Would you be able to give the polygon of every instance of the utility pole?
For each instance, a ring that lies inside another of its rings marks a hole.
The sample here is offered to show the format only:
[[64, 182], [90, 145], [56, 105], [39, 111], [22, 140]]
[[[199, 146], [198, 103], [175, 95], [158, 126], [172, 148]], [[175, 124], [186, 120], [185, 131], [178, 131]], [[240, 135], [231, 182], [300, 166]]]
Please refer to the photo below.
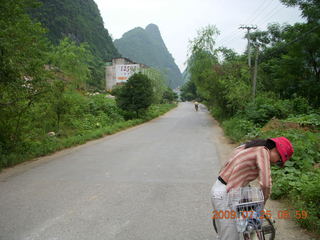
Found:
[[242, 25], [238, 28], [243, 29], [247, 29], [247, 34], [246, 36], [248, 40], [248, 65], [251, 70], [251, 48], [250, 44], [251, 46], [250, 39], [250, 30], [254, 29], [258, 29], [257, 28], [256, 26], [248, 26]]
[[256, 47], [255, 55], [255, 59], [254, 72], [252, 83], [252, 91], [253, 99], [255, 99], [256, 91], [256, 85], [257, 73], [258, 63], [259, 47]]

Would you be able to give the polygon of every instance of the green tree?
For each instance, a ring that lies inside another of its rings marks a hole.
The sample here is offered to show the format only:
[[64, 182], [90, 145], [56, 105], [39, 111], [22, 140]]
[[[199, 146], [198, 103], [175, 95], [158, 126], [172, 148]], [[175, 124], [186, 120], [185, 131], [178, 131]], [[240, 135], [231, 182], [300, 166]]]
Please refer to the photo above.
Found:
[[198, 52], [200, 52], [204, 51], [212, 54], [214, 51], [215, 42], [214, 38], [221, 33], [219, 31], [214, 25], [209, 25], [205, 27], [198, 30], [197, 35], [192, 41], [190, 41], [189, 51], [190, 51], [192, 55], [194, 55]]
[[213, 89], [217, 87], [215, 79], [217, 79], [213, 75], [213, 65], [218, 63], [218, 57], [214, 49], [215, 41], [214, 39], [219, 33], [218, 29], [214, 26], [210, 25], [204, 28], [203, 28], [198, 31], [198, 35], [190, 42], [189, 51], [191, 55], [188, 60], [188, 65], [189, 71], [191, 75], [191, 80], [195, 85], [197, 89], [197, 94], [202, 98], [208, 101], [208, 102], [212, 102], [212, 97], [214, 96], [212, 93]]
[[198, 32], [198, 36], [191, 43], [190, 50], [192, 54], [188, 61], [188, 67], [191, 74], [191, 80], [188, 86], [190, 90], [187, 97], [191, 97], [193, 83], [195, 86], [196, 92], [198, 96], [206, 101], [210, 108], [214, 108], [216, 113], [216, 117], [223, 118], [229, 117], [244, 109], [245, 104], [250, 100], [250, 90], [249, 73], [244, 57], [238, 55], [230, 49], [224, 48], [215, 49], [214, 46], [215, 43], [214, 38], [219, 32], [215, 27], [210, 26]]
[[1, 1], [0, 8], [0, 98], [0, 145], [2, 145], [3, 151], [9, 151], [13, 148], [18, 146], [23, 135], [27, 131], [28, 121], [27, 114], [31, 106], [42, 97], [47, 90], [47, 71], [45, 71], [46, 55], [48, 48], [46, 37], [44, 37], [45, 29], [38, 23], [33, 22], [26, 13], [26, 10], [37, 6], [36, 2], [32, 0], [23, 0], [21, 1]]
[[55, 114], [56, 118], [56, 127], [57, 133], [60, 129], [60, 125], [63, 115], [67, 113], [70, 107], [70, 103], [67, 98], [66, 99], [65, 93], [67, 86], [65, 82], [60, 80], [61, 81], [55, 81], [52, 87], [51, 96], [51, 101], [50, 105], [52, 106], [52, 109]]
[[308, 19], [309, 22], [311, 22], [315, 23], [319, 20], [320, 16], [320, 2], [317, 0], [281, 0], [281, 2], [287, 6], [297, 6], [301, 9], [302, 13], [303, 16]]
[[165, 76], [159, 71], [153, 68], [145, 68], [147, 69], [143, 69], [143, 74], [147, 75], [148, 77], [151, 81], [151, 83], [153, 91], [153, 98], [152, 102], [155, 103], [160, 103], [162, 100], [163, 95], [166, 90], [167, 87], [166, 80]]
[[131, 76], [122, 88], [118, 89], [116, 99], [117, 105], [122, 109], [129, 112], [134, 112], [137, 118], [145, 111], [146, 111], [151, 104], [154, 97], [153, 92], [151, 81], [147, 76], [141, 73], [136, 73]]
[[174, 92], [171, 88], [167, 88], [166, 91], [163, 92], [163, 96], [162, 101], [164, 103], [171, 103], [178, 100], [178, 96], [176, 92]]
[[89, 49], [89, 45], [86, 43], [82, 43], [79, 45], [72, 41], [68, 38], [63, 38], [65, 39], [61, 40], [59, 45], [53, 48], [51, 55], [51, 61], [54, 66], [59, 68], [65, 74], [70, 77], [70, 79], [75, 88], [80, 89], [86, 89], [88, 81], [91, 77], [89, 65], [91, 64], [94, 58]]
[[198, 98], [197, 91], [197, 89], [194, 83], [195, 82], [189, 81], [184, 84], [181, 88], [181, 100], [184, 101], [191, 101]]
[[306, 98], [312, 105], [316, 107], [320, 106], [320, 101], [318, 92], [320, 91], [320, 64], [319, 59], [320, 29], [313, 23], [298, 23], [292, 26], [275, 24], [269, 26], [267, 31], [258, 31], [252, 34], [251, 38], [254, 43], [261, 46], [260, 60], [258, 77], [258, 86], [261, 90], [274, 92], [281, 98], [294, 98], [298, 96]]

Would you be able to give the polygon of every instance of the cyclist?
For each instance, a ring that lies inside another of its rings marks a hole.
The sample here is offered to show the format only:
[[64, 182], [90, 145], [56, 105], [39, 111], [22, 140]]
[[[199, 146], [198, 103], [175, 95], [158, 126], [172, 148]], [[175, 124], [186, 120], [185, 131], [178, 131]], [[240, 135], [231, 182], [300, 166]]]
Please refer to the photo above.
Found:
[[[270, 164], [275, 164], [281, 167], [283, 167], [285, 163], [292, 155], [294, 151], [291, 143], [286, 137], [279, 137], [263, 140], [254, 140], [246, 143], [236, 148], [231, 157], [222, 168], [219, 173], [219, 177], [211, 189], [211, 199], [213, 207], [215, 211], [231, 211], [228, 206], [227, 193], [232, 189], [246, 186], [252, 181], [258, 178], [259, 179], [259, 183], [264, 195], [265, 203], [269, 196], [272, 184], [271, 181], [271, 177]], [[217, 228], [219, 234], [218, 238], [222, 240], [239, 240], [239, 235], [236, 228], [235, 219], [229, 219], [216, 219]]]
[[199, 103], [197, 101], [193, 104], [195, 105], [195, 110], [198, 111]]

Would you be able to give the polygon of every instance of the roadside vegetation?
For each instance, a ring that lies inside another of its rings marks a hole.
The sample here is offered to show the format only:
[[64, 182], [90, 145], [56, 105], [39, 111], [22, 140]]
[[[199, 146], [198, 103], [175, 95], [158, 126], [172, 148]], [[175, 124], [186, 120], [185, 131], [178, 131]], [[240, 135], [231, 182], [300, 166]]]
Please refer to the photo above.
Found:
[[[284, 136], [292, 141], [295, 151], [292, 159], [288, 161], [285, 168], [281, 169], [273, 167], [272, 172], [273, 185], [271, 198], [276, 199], [284, 199], [294, 210], [307, 211], [309, 216], [296, 219], [299, 224], [310, 231], [320, 234], [320, 99], [320, 60], [320, 34], [319, 15], [320, 4], [314, 1], [291, 1], [281, 0], [286, 6], [299, 6], [307, 22], [288, 25], [271, 24], [266, 31], [256, 31], [249, 34], [252, 42], [252, 67], [248, 68], [248, 52], [240, 55], [228, 48], [215, 48], [215, 40], [219, 33], [218, 29], [212, 25], [200, 30], [197, 37], [191, 42], [188, 65], [190, 80], [182, 89], [182, 100], [200, 99], [206, 104], [215, 118], [219, 120], [226, 134], [236, 143], [241, 143], [251, 139]], [[256, 88], [253, 83], [256, 56], [257, 56], [256, 77]]]
[[[162, 77], [154, 73], [149, 77], [140, 73], [131, 77], [128, 82], [111, 94], [104, 92], [102, 82], [104, 68], [92, 53], [87, 43], [76, 43], [67, 38], [60, 41], [58, 45], [52, 45], [46, 37], [46, 30], [38, 23], [33, 21], [26, 12], [33, 6], [34, 1], [5, 1], [0, 7], [0, 56], [0, 169], [11, 166], [36, 157], [43, 156], [61, 149], [84, 143], [89, 140], [101, 137], [144, 122], [163, 114], [176, 106], [177, 95], [172, 90], [167, 88]], [[130, 85], [133, 81], [135, 85]], [[122, 93], [117, 95], [117, 91]]]

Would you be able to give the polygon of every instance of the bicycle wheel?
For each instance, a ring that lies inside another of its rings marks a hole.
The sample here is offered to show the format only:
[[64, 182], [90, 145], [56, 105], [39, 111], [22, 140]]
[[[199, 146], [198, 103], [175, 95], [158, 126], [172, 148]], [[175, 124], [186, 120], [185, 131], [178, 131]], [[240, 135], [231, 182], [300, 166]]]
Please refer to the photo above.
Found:
[[[271, 220], [265, 216], [264, 217], [265, 220], [263, 225], [262, 226], [262, 232], [265, 238], [265, 240], [274, 240], [275, 238], [275, 232], [276, 232], [273, 224]], [[246, 233], [243, 237], [245, 240], [248, 239], [259, 239], [255, 233], [250, 234], [250, 235]], [[213, 220], [213, 227], [216, 233], [218, 233], [217, 228], [217, 227], [215, 219], [211, 219]]]
[[273, 240], [275, 239], [275, 235], [276, 231], [274, 226], [271, 220], [264, 215], [264, 222], [262, 226], [262, 230], [266, 240]]
[[260, 231], [262, 230], [255, 230], [257, 231], [247, 232], [243, 233], [243, 239], [246, 240], [265, 240], [263, 233], [263, 232]]

